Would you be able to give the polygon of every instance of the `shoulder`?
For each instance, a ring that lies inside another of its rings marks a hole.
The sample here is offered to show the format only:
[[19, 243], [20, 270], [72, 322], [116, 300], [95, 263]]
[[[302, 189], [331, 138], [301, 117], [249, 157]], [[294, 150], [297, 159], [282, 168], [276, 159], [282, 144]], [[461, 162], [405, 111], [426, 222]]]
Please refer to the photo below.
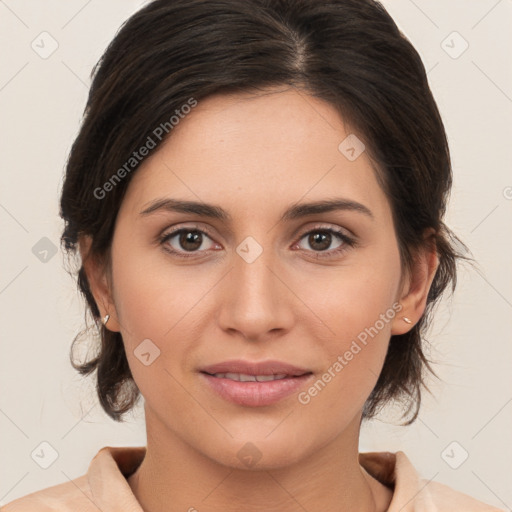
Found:
[[94, 503], [86, 474], [76, 479], [33, 492], [15, 500], [0, 508], [0, 512], [89, 512], [89, 510], [97, 512], [97, 508]]
[[466, 512], [503, 512], [503, 510], [482, 502], [470, 496], [438, 482], [430, 482], [427, 486], [431, 498], [436, 507], [439, 512], [451, 512], [455, 510], [463, 510]]
[[389, 452], [368, 452], [359, 454], [360, 463], [367, 472], [381, 483], [387, 486], [393, 490], [393, 495], [387, 512], [414, 512], [418, 511], [441, 512], [452, 512], [456, 511], [473, 512], [503, 512], [503, 510], [484, 503], [470, 496], [438, 482], [421, 478], [418, 472], [404, 452], [399, 451], [395, 453]]
[[115, 447], [107, 446], [100, 449], [93, 458], [90, 463], [86, 474], [72, 480], [36, 491], [15, 500], [0, 508], [0, 512], [98, 512], [98, 510], [120, 510], [134, 512], [143, 512], [140, 507], [125, 477], [130, 474], [138, 467], [145, 455], [145, 447]]
[[466, 494], [444, 484], [430, 480], [420, 478], [416, 470], [403, 451], [396, 452], [396, 462], [395, 475], [398, 482], [406, 483], [408, 488], [412, 491], [418, 491], [413, 502], [420, 509], [424, 505], [427, 510], [434, 510], [437, 512], [452, 512], [456, 510], [464, 510], [464, 512], [503, 512], [503, 510], [482, 502]]

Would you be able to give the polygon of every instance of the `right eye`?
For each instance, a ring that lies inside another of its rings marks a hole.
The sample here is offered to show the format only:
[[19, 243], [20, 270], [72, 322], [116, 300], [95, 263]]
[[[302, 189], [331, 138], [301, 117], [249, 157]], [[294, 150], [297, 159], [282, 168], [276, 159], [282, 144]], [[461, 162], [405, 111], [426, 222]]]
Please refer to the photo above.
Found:
[[160, 243], [166, 251], [176, 256], [185, 258], [194, 257], [194, 253], [205, 252], [201, 247], [204, 249], [205, 237], [211, 240], [211, 239], [207, 232], [201, 229], [195, 227], [183, 228], [184, 227], [163, 234], [160, 239]]

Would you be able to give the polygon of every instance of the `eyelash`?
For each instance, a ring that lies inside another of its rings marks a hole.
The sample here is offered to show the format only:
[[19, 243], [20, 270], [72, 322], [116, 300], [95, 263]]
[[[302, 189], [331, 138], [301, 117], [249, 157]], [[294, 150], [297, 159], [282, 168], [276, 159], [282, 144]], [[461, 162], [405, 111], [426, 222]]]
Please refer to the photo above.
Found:
[[[349, 249], [355, 247], [357, 244], [355, 239], [336, 229], [319, 225], [303, 233], [295, 245], [303, 239], [307, 235], [320, 232], [333, 234], [338, 237], [343, 244], [338, 248], [328, 251], [305, 251], [315, 253], [317, 259], [327, 259], [337, 257]], [[159, 242], [163, 247], [166, 252], [181, 258], [186, 258], [197, 257], [194, 255], [201, 251], [193, 251], [187, 254], [169, 248], [168, 241], [180, 233], [197, 232], [206, 235], [210, 238], [212, 237], [208, 230], [204, 228], [200, 228], [196, 226], [184, 227], [162, 234], [159, 238]]]

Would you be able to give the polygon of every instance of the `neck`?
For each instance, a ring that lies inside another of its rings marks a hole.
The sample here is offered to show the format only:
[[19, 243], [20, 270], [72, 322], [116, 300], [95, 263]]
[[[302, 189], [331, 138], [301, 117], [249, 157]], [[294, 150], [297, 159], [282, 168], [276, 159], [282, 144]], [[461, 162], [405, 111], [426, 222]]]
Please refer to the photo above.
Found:
[[393, 492], [374, 479], [358, 464], [358, 443], [360, 418], [356, 418], [346, 431], [311, 455], [292, 464], [275, 466], [264, 469], [240, 469], [221, 464], [197, 451], [167, 428], [146, 409], [147, 439], [147, 450], [145, 458], [135, 473], [129, 477], [128, 483], [145, 512], [206, 511], [237, 512], [242, 509], [246, 512], [261, 512], [271, 510], [286, 512], [305, 510], [309, 512], [346, 512], [356, 510], [363, 512], [378, 512], [386, 510]]

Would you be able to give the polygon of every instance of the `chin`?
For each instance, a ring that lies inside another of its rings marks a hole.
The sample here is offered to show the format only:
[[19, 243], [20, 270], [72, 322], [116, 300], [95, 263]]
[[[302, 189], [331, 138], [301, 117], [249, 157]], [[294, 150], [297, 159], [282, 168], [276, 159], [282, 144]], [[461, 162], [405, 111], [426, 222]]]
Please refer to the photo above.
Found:
[[286, 436], [286, 432], [280, 436], [276, 435], [272, 440], [273, 433], [267, 438], [260, 431], [259, 435], [252, 437], [248, 435], [238, 438], [230, 439], [224, 443], [217, 444], [217, 450], [212, 453], [212, 443], [207, 444], [208, 453], [204, 454], [218, 463], [232, 468], [253, 471], [283, 469], [308, 456], [310, 452], [314, 452], [314, 447], [309, 447], [302, 443], [293, 442]]

